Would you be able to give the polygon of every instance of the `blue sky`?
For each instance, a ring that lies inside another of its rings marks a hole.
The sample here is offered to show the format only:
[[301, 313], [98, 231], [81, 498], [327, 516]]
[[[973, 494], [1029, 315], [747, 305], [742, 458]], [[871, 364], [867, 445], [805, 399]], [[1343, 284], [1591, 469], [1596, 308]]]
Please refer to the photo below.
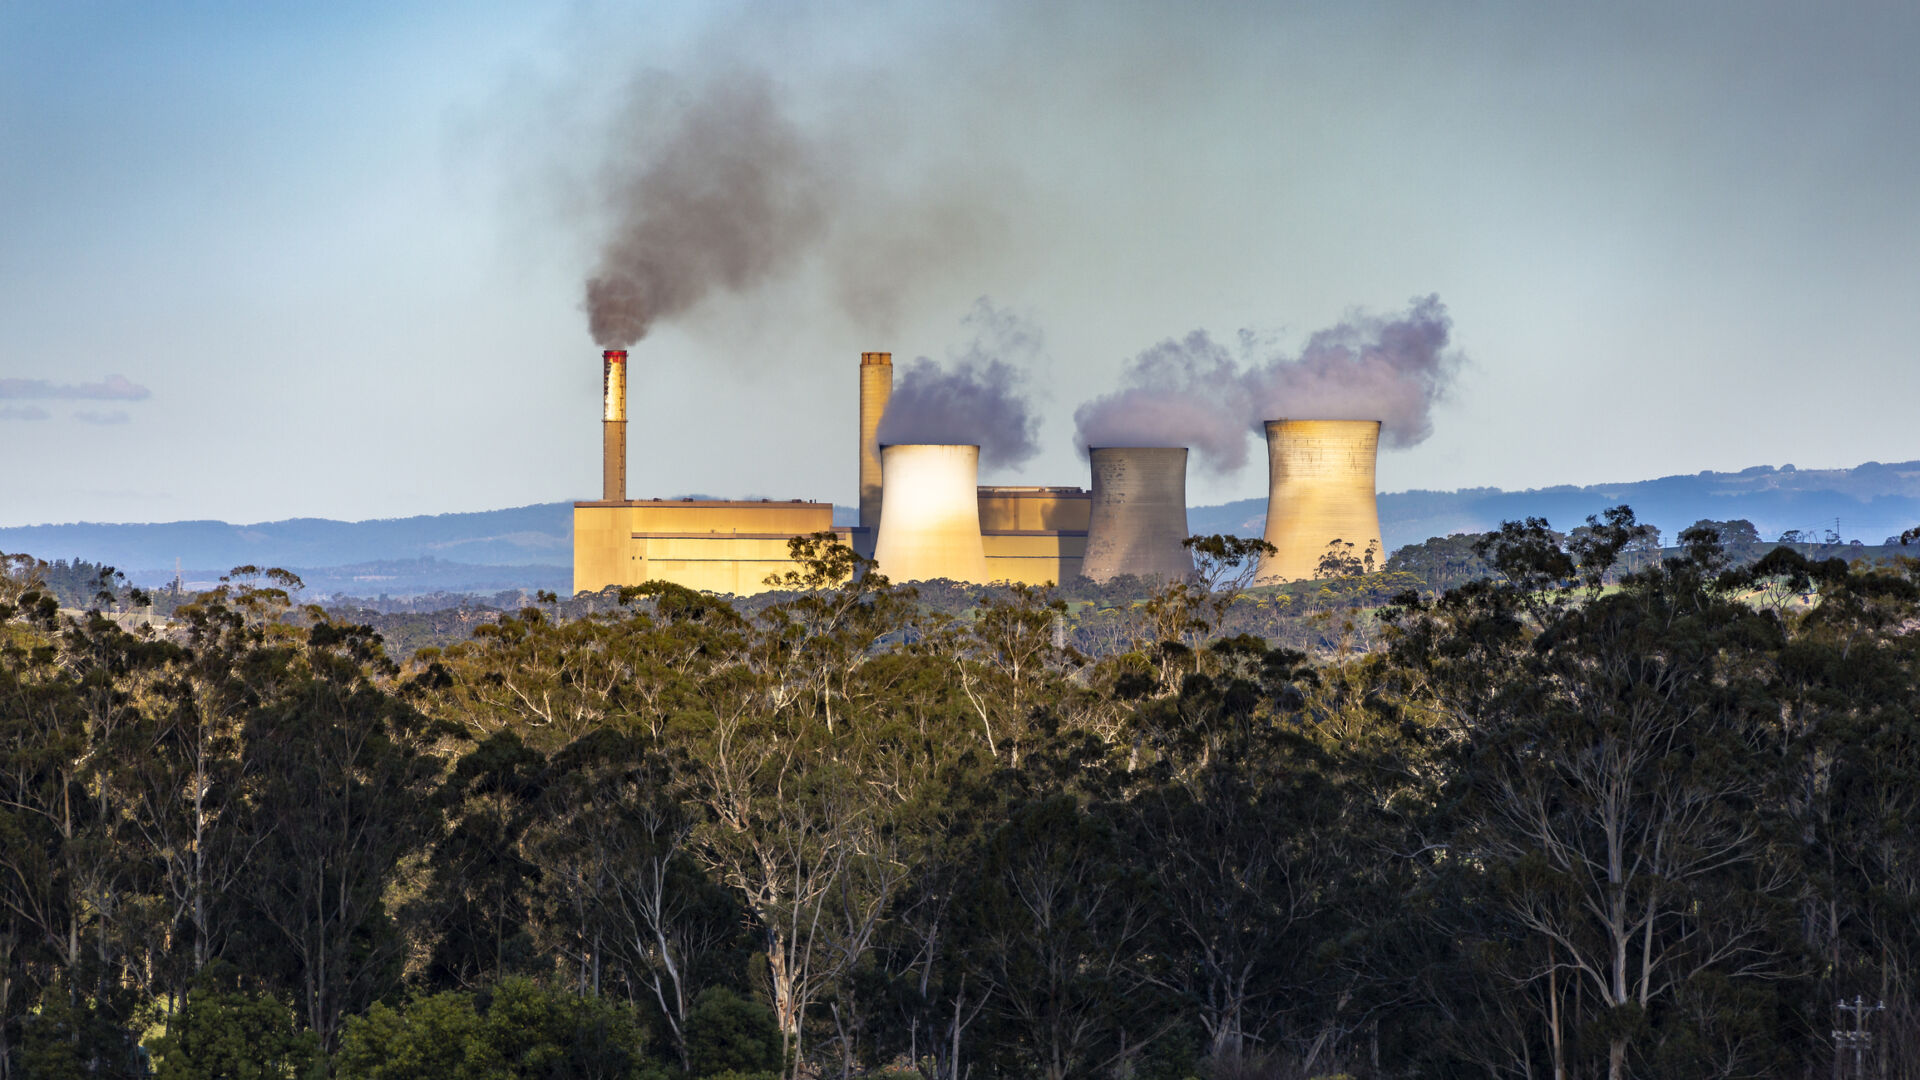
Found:
[[[855, 363], [863, 348], [946, 357], [979, 296], [1024, 314], [1046, 337], [1029, 383], [1040, 402], [1042, 454], [1003, 482], [1085, 483], [1070, 416], [1143, 348], [1202, 328], [1223, 339], [1246, 327], [1296, 343], [1357, 307], [1388, 312], [1430, 292], [1447, 302], [1465, 365], [1425, 444], [1382, 457], [1382, 488], [1584, 483], [1790, 461], [1806, 468], [1919, 458], [1910, 405], [1919, 397], [1920, 99], [1909, 65], [1920, 35], [1913, 5], [1621, 4], [1562, 11], [1526, 4], [1075, 5], [93, 4], [0, 5], [0, 456], [0, 522], [399, 516], [589, 497], [598, 490], [598, 362], [579, 305], [604, 224], [595, 181], [685, 89], [732, 71], [770, 79], [796, 123], [873, 191], [912, 194], [850, 216], [829, 244], [741, 293], [721, 293], [635, 348], [631, 488], [638, 495], [693, 492], [853, 500]], [[856, 247], [897, 287], [885, 318], [838, 304], [833, 266]], [[1259, 458], [1239, 475], [1192, 478], [1194, 503], [1260, 494]], [[149, 394], [87, 393], [116, 375]]]

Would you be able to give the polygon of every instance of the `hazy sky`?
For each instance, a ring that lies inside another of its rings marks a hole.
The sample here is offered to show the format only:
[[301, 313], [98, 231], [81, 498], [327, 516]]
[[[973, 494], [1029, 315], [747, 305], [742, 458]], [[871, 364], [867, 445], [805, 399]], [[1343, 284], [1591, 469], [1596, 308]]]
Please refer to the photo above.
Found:
[[[658, 143], [671, 118], [719, 79], [761, 80], [824, 168], [832, 211], [812, 242], [740, 291], [721, 290], [634, 347], [630, 489], [637, 496], [707, 493], [856, 501], [856, 366], [862, 349], [944, 359], [969, 347], [962, 321], [982, 296], [1039, 329], [1044, 345], [1030, 365], [1042, 453], [999, 482], [1085, 484], [1071, 417], [1145, 348], [1201, 329], [1224, 341], [1247, 329], [1294, 346], [1357, 309], [1388, 314], [1435, 293], [1449, 309], [1462, 370], [1425, 443], [1381, 457], [1382, 490], [1587, 483], [1790, 461], [1806, 468], [1919, 458], [1920, 354], [1920, 5], [1427, 3], [879, 5], [157, 4], [0, 3], [0, 523], [396, 516], [594, 497], [599, 489], [599, 361], [581, 305], [609, 219], [602, 179]], [[1263, 456], [1235, 476], [1191, 479], [1195, 504], [1262, 493]]]

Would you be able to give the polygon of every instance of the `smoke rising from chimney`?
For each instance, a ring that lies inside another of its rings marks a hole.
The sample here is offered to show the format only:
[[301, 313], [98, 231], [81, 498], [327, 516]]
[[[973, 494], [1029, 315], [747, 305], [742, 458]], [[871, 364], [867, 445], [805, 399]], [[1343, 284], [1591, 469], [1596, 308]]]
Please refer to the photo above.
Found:
[[1083, 404], [1075, 413], [1078, 446], [1191, 446], [1203, 467], [1217, 473], [1233, 472], [1246, 464], [1248, 436], [1261, 432], [1264, 420], [1280, 418], [1381, 419], [1383, 441], [1390, 448], [1407, 448], [1423, 441], [1432, 433], [1431, 406], [1444, 395], [1458, 367], [1458, 356], [1447, 352], [1452, 321], [1437, 294], [1413, 300], [1404, 313], [1389, 318], [1361, 313], [1312, 335], [1298, 356], [1272, 352], [1248, 332], [1241, 335], [1239, 360], [1202, 330], [1154, 346], [1133, 359], [1123, 372], [1120, 389]]
[[979, 445], [982, 467], [1018, 467], [1037, 453], [1039, 418], [1026, 394], [1024, 372], [1040, 357], [1044, 342], [1040, 331], [1030, 322], [981, 298], [962, 324], [974, 331], [970, 344], [951, 355], [945, 368], [923, 355], [898, 376], [876, 435], [882, 445], [915, 443]]
[[828, 220], [825, 172], [820, 154], [779, 110], [769, 79], [752, 74], [734, 74], [708, 82], [676, 115], [662, 138], [648, 142], [609, 173], [605, 195], [616, 218], [585, 291], [591, 335], [602, 348], [625, 348], [642, 339], [656, 321], [686, 312], [716, 290], [740, 291], [793, 264], [823, 232]]

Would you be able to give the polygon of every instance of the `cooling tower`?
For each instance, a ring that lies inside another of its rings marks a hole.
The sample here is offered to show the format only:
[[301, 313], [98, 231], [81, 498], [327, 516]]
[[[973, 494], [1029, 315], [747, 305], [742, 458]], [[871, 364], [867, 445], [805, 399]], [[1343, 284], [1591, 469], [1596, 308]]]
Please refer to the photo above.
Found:
[[880, 512], [875, 554], [877, 570], [895, 581], [942, 579], [983, 584], [989, 580], [981, 532], [977, 488], [979, 446], [974, 445], [898, 444], [879, 448], [886, 493]]
[[890, 352], [866, 352], [861, 355], [859, 390], [859, 526], [870, 530], [879, 524], [882, 505], [882, 469], [880, 451], [876, 438], [878, 428], [892, 390], [893, 374]]
[[627, 352], [623, 350], [606, 350], [603, 354], [603, 501], [616, 502], [626, 501], [626, 411], [627, 401], [626, 368]]
[[1264, 584], [1320, 578], [1319, 564], [1335, 539], [1354, 545], [1341, 551], [1362, 559], [1371, 547], [1376, 570], [1384, 561], [1376, 502], [1375, 473], [1380, 421], [1283, 419], [1265, 422], [1270, 464], [1270, 489], [1264, 539], [1278, 550], [1261, 561], [1255, 581]]
[[1123, 574], [1165, 579], [1182, 578], [1192, 571], [1192, 559], [1182, 543], [1188, 536], [1184, 484], [1188, 449], [1183, 447], [1110, 447], [1090, 449], [1092, 484], [1090, 514], [1082, 575], [1099, 583]]

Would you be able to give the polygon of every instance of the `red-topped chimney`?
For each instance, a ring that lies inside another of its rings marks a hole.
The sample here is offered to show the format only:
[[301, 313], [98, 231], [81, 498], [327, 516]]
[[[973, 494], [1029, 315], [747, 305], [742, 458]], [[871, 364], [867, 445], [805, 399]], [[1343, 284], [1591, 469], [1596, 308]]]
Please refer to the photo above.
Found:
[[603, 501], [626, 502], [626, 436], [627, 390], [626, 367], [627, 354], [626, 350], [608, 349], [603, 354]]

